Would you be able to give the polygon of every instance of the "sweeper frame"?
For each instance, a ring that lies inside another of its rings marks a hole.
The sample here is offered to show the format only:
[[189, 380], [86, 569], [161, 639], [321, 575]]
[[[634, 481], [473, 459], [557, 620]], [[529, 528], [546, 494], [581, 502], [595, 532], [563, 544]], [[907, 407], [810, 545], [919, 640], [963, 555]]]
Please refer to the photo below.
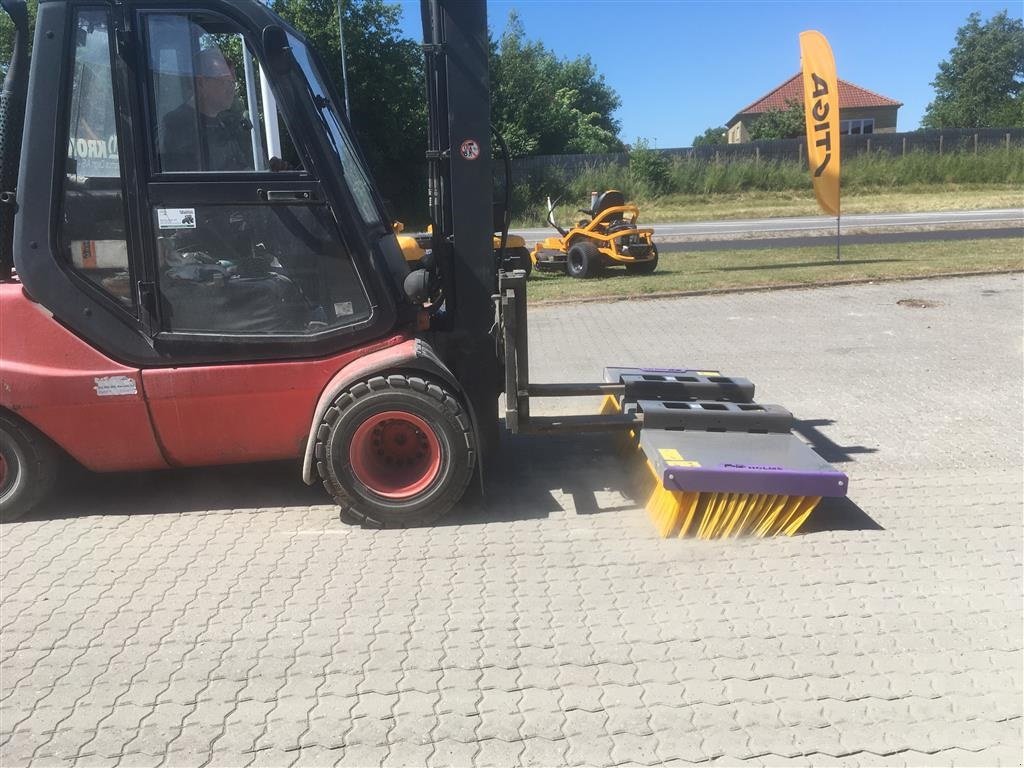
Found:
[[[788, 411], [755, 403], [751, 383], [709, 370], [606, 369], [601, 383], [534, 384], [529, 375], [525, 274], [494, 263], [486, 5], [462, 0], [423, 0], [428, 115], [428, 186], [434, 257], [430, 265], [410, 272], [332, 88], [307, 41], [257, 0], [149, 0], [145, 2], [41, 0], [30, 77], [25, 67], [27, 22], [23, 0], [0, 0], [15, 22], [17, 38], [0, 105], [0, 265], [0, 511], [6, 521], [29, 510], [53, 481], [62, 454], [95, 471], [139, 470], [301, 458], [305, 482], [322, 482], [348, 522], [380, 527], [429, 523], [452, 509], [473, 479], [496, 466], [500, 393], [506, 394], [505, 426], [514, 433], [613, 431], [630, 436], [653, 484], [648, 506], [662, 535], [732, 536], [794, 533], [821, 496], [846, 494], [846, 480], [791, 433]], [[160, 116], [189, 114], [190, 58], [217, 59], [204, 51], [226, 37], [242, 39], [250, 109], [256, 97], [247, 73], [259, 71], [266, 136], [247, 118], [253, 152], [241, 168], [171, 167]], [[604, 414], [549, 418], [530, 414], [531, 398], [605, 394]], [[295, 146], [294, 162], [282, 166], [269, 129], [278, 108]]]

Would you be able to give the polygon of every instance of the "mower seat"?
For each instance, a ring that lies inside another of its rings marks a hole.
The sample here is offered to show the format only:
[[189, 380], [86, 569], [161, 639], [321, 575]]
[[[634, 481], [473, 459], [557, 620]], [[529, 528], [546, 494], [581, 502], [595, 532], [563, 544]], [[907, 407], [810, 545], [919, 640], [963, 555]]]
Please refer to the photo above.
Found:
[[625, 206], [625, 198], [622, 192], [615, 190], [608, 190], [600, 195], [590, 213], [593, 219], [599, 217], [601, 213], [610, 208]]

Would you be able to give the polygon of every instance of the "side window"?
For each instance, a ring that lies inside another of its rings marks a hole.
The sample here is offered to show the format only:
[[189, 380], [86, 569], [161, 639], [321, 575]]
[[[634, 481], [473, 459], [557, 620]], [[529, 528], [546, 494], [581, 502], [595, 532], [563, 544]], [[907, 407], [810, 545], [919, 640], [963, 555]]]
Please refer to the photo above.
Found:
[[[319, 186], [311, 174], [281, 174], [269, 181], [263, 172], [299, 169], [269, 90], [263, 87], [259, 62], [247, 52], [240, 30], [231, 22], [213, 14], [158, 12], [141, 14], [148, 44], [150, 125], [149, 138], [156, 174], [149, 182], [161, 330], [177, 333], [226, 335], [307, 335], [361, 323], [371, 317], [371, 303]], [[232, 173], [231, 184], [224, 184], [216, 173]], [[279, 139], [265, 124], [268, 119], [271, 126], [282, 126]]]
[[274, 106], [272, 94], [262, 81], [262, 73], [237, 28], [231, 22], [201, 13], [185, 14], [156, 13], [147, 15], [152, 130], [156, 138], [154, 168], [158, 172], [241, 172], [301, 170], [301, 165], [287, 131]]
[[321, 78], [318, 69], [313, 64], [305, 44], [296, 37], [289, 35], [293, 55], [302, 70], [311, 88], [314, 101], [318, 106], [320, 116], [337, 153], [342, 161], [345, 177], [358, 209], [365, 222], [369, 225], [377, 224], [381, 221], [379, 212], [373, 198], [369, 176], [359, 160], [351, 139], [345, 130], [328, 96], [329, 90]]
[[237, 334], [309, 334], [365, 320], [370, 314], [369, 301], [325, 207], [312, 205], [197, 205], [191, 209], [155, 210], [159, 266], [158, 276], [164, 326], [168, 331]]
[[112, 74], [112, 61], [107, 10], [82, 9], [77, 12], [75, 28], [76, 42], [72, 65], [67, 158], [67, 167], [63, 185], [62, 248], [64, 257], [75, 270], [127, 307], [134, 307], [134, 296], [126, 239], [126, 220], [117, 137]]

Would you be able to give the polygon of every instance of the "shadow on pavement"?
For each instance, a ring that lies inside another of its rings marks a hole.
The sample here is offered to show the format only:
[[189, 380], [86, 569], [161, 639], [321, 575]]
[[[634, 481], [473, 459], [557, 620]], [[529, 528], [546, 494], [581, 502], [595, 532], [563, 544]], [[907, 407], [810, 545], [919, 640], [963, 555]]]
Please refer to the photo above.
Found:
[[827, 498], [823, 499], [801, 528], [798, 535], [835, 531], [883, 530], [885, 529], [848, 497], [841, 498]]
[[[635, 496], [633, 483], [634, 457], [622, 449], [622, 436], [607, 434], [553, 435], [505, 435], [487, 467], [488, 479], [482, 496], [478, 482], [472, 484], [461, 504], [437, 525], [464, 525], [544, 519], [566, 513], [559, 496], [571, 497], [576, 516], [629, 511], [644, 503]], [[23, 520], [64, 519], [96, 515], [183, 514], [209, 511], [252, 510], [331, 505], [332, 501], [320, 485], [307, 486], [302, 482], [298, 462], [269, 463], [134, 473], [95, 474], [79, 469], [70, 470], [58, 492]], [[801, 532], [878, 529], [882, 528], [848, 499], [824, 500]], [[834, 446], [831, 461], [852, 461], [848, 454], [873, 450]], [[802, 423], [817, 426], [831, 422], [814, 421]]]
[[877, 452], [877, 449], [864, 446], [842, 446], [836, 443], [821, 431], [820, 427], [826, 427], [835, 424], [835, 420], [825, 419], [804, 419], [794, 421], [792, 429], [807, 441], [824, 460], [830, 463], [843, 463], [855, 461], [854, 454], [869, 454]]
[[[500, 449], [486, 467], [487, 480], [483, 499], [478, 491], [470, 496], [456, 512], [442, 520], [440, 524], [461, 525], [545, 518], [565, 510], [554, 494], [571, 495], [576, 514], [599, 514], [634, 508], [629, 487], [629, 472], [621, 461], [619, 436], [604, 434], [554, 435], [513, 435], [506, 433], [501, 438]], [[601, 492], [618, 492], [625, 502], [612, 506], [602, 505], [596, 495]]]
[[22, 520], [67, 518], [95, 515], [157, 514], [181, 514], [201, 511], [291, 507], [332, 503], [320, 485], [306, 486], [302, 481], [298, 462], [274, 462], [268, 463], [129, 473], [93, 473], [75, 466], [65, 472], [57, 492]]
[[[277, 462], [130, 473], [93, 473], [76, 466], [67, 469], [56, 492], [23, 520], [63, 519], [99, 515], [156, 514], [183, 514], [216, 510], [254, 510], [334, 504], [319, 483], [307, 487], [302, 481], [298, 461]], [[457, 509], [439, 524], [458, 525], [545, 518], [564, 509], [552, 493], [559, 490], [573, 496], [579, 514], [612, 511], [598, 506], [595, 492], [610, 489], [609, 482], [625, 481], [625, 471], [618, 471], [614, 439], [608, 436], [539, 437], [505, 435], [499, 450], [487, 465], [488, 479], [483, 497], [476, 479]]]

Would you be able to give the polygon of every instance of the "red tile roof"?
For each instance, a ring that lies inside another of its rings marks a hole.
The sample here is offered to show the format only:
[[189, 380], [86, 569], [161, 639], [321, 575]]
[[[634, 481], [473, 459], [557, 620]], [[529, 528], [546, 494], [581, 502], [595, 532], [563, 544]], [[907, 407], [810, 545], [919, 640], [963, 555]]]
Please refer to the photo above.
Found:
[[[734, 123], [741, 115], [758, 114], [774, 109], [786, 109], [788, 101], [796, 101], [802, 104], [804, 95], [801, 74], [800, 72], [735, 114], [730, 124]], [[902, 103], [840, 79], [838, 83], [839, 87], [839, 102], [841, 108], [853, 108], [895, 106], [902, 106]]]

